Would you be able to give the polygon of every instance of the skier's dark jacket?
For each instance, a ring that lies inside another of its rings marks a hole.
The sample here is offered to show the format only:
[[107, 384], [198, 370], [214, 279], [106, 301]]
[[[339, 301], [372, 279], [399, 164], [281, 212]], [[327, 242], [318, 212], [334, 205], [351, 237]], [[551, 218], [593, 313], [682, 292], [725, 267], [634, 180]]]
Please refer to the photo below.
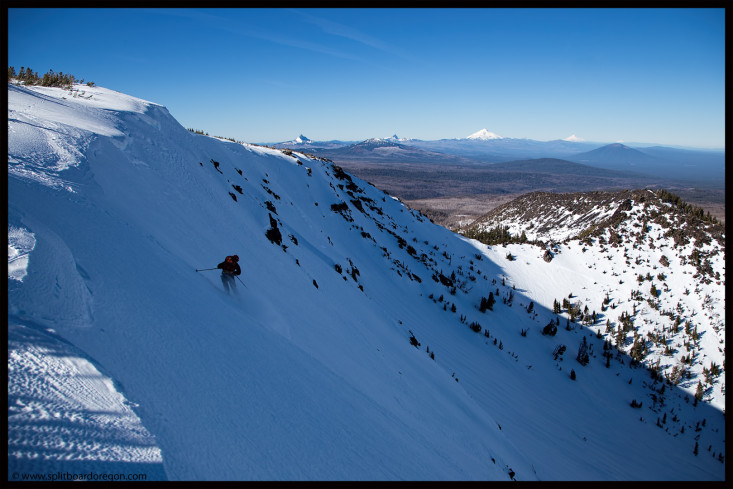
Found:
[[241, 269], [237, 262], [233, 260], [231, 261], [226, 261], [225, 261], [217, 265], [217, 268], [222, 269], [224, 273], [235, 275], [241, 275]]

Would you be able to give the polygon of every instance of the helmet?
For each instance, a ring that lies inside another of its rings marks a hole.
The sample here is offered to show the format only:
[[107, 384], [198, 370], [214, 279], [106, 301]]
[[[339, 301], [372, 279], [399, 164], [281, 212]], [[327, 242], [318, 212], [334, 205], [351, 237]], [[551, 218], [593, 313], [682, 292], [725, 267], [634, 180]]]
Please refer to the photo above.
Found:
[[232, 257], [233, 261], [238, 262], [239, 260], [239, 259], [238, 255], [232, 255]]

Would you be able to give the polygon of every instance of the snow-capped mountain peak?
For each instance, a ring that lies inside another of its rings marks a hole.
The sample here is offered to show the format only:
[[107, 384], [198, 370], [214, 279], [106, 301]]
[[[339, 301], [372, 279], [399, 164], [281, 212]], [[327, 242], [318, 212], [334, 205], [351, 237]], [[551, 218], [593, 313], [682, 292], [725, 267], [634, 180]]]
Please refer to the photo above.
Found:
[[465, 139], [482, 140], [488, 140], [503, 139], [503, 137], [496, 134], [484, 128], [479, 131], [470, 135]]
[[294, 140], [295, 143], [300, 144], [305, 144], [310, 143], [313, 141], [301, 134]]
[[586, 141], [582, 138], [578, 138], [575, 134], [563, 139], [564, 141], [573, 142], [579, 142]]

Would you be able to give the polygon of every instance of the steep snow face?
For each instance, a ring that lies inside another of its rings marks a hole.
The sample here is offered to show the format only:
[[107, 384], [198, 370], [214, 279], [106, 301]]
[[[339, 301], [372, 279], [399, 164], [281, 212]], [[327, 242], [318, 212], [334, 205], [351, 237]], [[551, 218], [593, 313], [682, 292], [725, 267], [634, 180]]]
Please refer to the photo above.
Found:
[[[540, 333], [554, 315], [541, 292], [551, 281], [532, 286], [510, 276], [500, 250], [466, 240], [440, 227], [331, 162], [294, 152], [218, 140], [184, 130], [163, 108], [104, 90], [105, 103], [79, 97], [71, 104], [67, 90], [10, 87], [8, 209], [9, 234], [33, 235], [35, 244], [15, 239], [13, 248], [28, 255], [23, 282], [9, 278], [9, 357], [14, 445], [32, 446], [9, 457], [9, 470], [45, 472], [48, 467], [80, 468], [44, 457], [58, 440], [64, 440], [67, 461], [80, 460], [86, 452], [61, 423], [49, 424], [47, 437], [23, 430], [49, 413], [76, 413], [88, 439], [105, 439], [110, 429], [135, 434], [124, 441], [142, 448], [123, 458], [108, 451], [114, 471], [135, 472], [148, 463], [151, 478], [178, 480], [374, 480], [397, 479], [468, 480], [724, 479], [724, 417], [705, 401], [694, 406], [686, 392], [669, 386], [662, 405], [650, 401], [660, 388], [644, 369], [628, 367], [628, 357], [619, 352], [607, 369], [592, 328], [561, 329], [553, 338]], [[225, 293], [217, 270], [207, 270], [236, 252], [243, 270], [231, 295]], [[51, 337], [89, 365], [75, 361], [67, 370], [37, 346]], [[64, 393], [43, 386], [62, 385], [73, 390], [79, 376], [95, 375], [100, 372], [101, 384], [85, 387], [87, 394], [65, 401]], [[56, 144], [75, 152], [72, 165], [59, 165], [60, 152], [48, 148], [49, 133], [58, 128]], [[591, 345], [590, 363], [582, 366], [574, 360], [582, 338]], [[24, 418], [15, 418], [28, 395], [44, 391]], [[104, 405], [127, 421], [119, 425], [96, 413]], [[481, 312], [478, 304], [490, 293], [497, 295], [493, 310]], [[49, 120], [37, 108], [57, 102], [59, 113]], [[653, 420], [674, 406], [661, 430]], [[24, 366], [42, 364], [39, 375], [30, 375]], [[553, 353], [566, 344], [565, 358]], [[640, 409], [629, 406], [633, 399], [644, 403]]]
[[502, 137], [492, 132], [491, 132], [484, 128], [479, 131], [468, 136], [467, 139], [484, 140], [504, 139]]
[[[439, 253], [452, 234], [428, 224], [430, 243], [419, 246], [430, 266], [416, 271], [406, 243], [414, 237], [410, 226], [423, 219], [380, 191], [352, 179], [328, 162], [286, 152], [226, 142], [192, 134], [152, 105], [145, 113], [121, 112], [114, 121], [120, 135], [94, 137], [84, 132], [86, 148], [74, 171], [53, 167], [51, 159], [39, 159], [31, 169], [64, 181], [70, 193], [14, 173], [9, 180], [9, 224], [35, 234], [36, 242], [23, 283], [9, 290], [9, 324], [52, 329], [96, 360], [124, 390], [124, 396], [139, 405], [138, 414], [157, 441], [169, 479], [422, 479], [509, 478], [510, 466], [531, 475], [530, 465], [497, 428], [496, 422], [465, 393], [445, 369], [410, 344], [409, 327], [438, 323], [416, 288], [437, 273], [438, 264], [449, 261]], [[194, 272], [199, 268], [212, 268], [229, 254], [239, 253], [244, 271], [237, 295], [225, 296], [217, 271]], [[29, 88], [10, 91], [29, 98], [47, 96]], [[8, 156], [20, 169], [26, 164], [22, 152]], [[73, 121], [75, 107], [69, 106], [68, 120]]]

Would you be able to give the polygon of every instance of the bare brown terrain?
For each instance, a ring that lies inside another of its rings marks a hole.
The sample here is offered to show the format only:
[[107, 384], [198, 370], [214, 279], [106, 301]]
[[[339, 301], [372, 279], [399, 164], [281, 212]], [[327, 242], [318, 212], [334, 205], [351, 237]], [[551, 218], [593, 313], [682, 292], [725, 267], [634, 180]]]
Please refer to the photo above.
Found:
[[434, 222], [455, 231], [461, 227], [468, 225], [491, 210], [524, 194], [503, 194], [499, 195], [485, 194], [433, 198], [423, 199], [403, 200], [408, 206], [419, 211]]
[[339, 166], [401, 200], [411, 207], [421, 212], [437, 224], [453, 230], [466, 225], [498, 206], [524, 194], [536, 191], [556, 192], [560, 193], [644, 188], [665, 189], [680, 196], [684, 201], [702, 208], [720, 221], [725, 223], [725, 189], [717, 189], [692, 187], [658, 178], [643, 176], [626, 176], [619, 174], [586, 174], [560, 173], [549, 171], [517, 171], [497, 170], [489, 166], [455, 166], [413, 163], [375, 163], [347, 161], [335, 161]]

